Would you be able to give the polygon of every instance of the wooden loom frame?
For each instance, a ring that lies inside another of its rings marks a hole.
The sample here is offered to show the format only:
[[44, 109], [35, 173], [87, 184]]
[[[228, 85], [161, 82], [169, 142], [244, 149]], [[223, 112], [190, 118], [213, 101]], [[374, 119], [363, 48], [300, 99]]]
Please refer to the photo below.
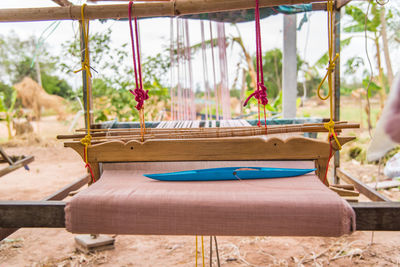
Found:
[[0, 154], [1, 158], [0, 159], [0, 163], [7, 163], [10, 165], [6, 167], [1, 169], [0, 170], [0, 178], [5, 175], [24, 166], [26, 166], [30, 163], [34, 161], [34, 157], [32, 156], [26, 156], [28, 157], [21, 156], [23, 157], [17, 160], [13, 160], [13, 158], [7, 155], [7, 153], [2, 149], [4, 148], [0, 147]]
[[[330, 143], [304, 138], [292, 138], [285, 141], [275, 138], [264, 139], [258, 138], [232, 138], [197, 140], [169, 140], [150, 140], [143, 143], [132, 141], [125, 143], [116, 141], [90, 146], [89, 151], [89, 161], [93, 164], [96, 178], [100, 175], [100, 162], [131, 161], [202, 160], [209, 160], [212, 154], [212, 160], [253, 160], [306, 159], [315, 161], [319, 178], [324, 173], [326, 166], [326, 153]], [[0, 201], [0, 241], [21, 227], [44, 227], [61, 228], [65, 227], [65, 216], [64, 212], [65, 202], [60, 201], [68, 196], [69, 192], [79, 189], [88, 182], [90, 176], [86, 175], [42, 201]], [[355, 179], [339, 168], [339, 159], [336, 151], [335, 156], [335, 176], [355, 185], [360, 192], [375, 202], [350, 203], [356, 213], [357, 230], [373, 230], [400, 231], [400, 202], [393, 202]], [[207, 6], [211, 1], [176, 0], [171, 2], [145, 3], [138, 4], [135, 13], [140, 17], [160, 15], [175, 16], [179, 14], [187, 14], [207, 12], [226, 11], [226, 0], [213, 0], [211, 11]], [[0, 21], [26, 21], [72, 19], [80, 19], [80, 7], [69, 5], [67, 0], [52, 0], [62, 7], [27, 9], [16, 9], [0, 10]], [[127, 5], [109, 5], [105, 6], [88, 6], [86, 10], [88, 19], [103, 18], [118, 18], [127, 17]], [[312, 3], [316, 10], [323, 10], [326, 2], [311, 0], [260, 0], [260, 7], [288, 4]], [[336, 0], [335, 25], [335, 51], [340, 53], [340, 8], [351, 0]], [[334, 119], [339, 121], [340, 85], [340, 71], [338, 66], [335, 71], [335, 88], [334, 92], [335, 110]], [[254, 2], [246, 0], [231, 0], [230, 10], [254, 8]], [[86, 72], [82, 71], [84, 98], [91, 100], [91, 86], [86, 84]], [[73, 148], [82, 155], [82, 145], [77, 142], [67, 142], [64, 146]], [[353, 138], [339, 137], [344, 144]], [[85, 104], [85, 112], [91, 112], [91, 103], [87, 108]], [[180, 151], [181, 153], [171, 155], [171, 151]], [[239, 150], [242, 153], [228, 154]], [[85, 47], [81, 38], [81, 48]], [[198, 4], [196, 11], [193, 5]], [[160, 154], [160, 147], [164, 152]], [[198, 151], [194, 155], [191, 151]]]

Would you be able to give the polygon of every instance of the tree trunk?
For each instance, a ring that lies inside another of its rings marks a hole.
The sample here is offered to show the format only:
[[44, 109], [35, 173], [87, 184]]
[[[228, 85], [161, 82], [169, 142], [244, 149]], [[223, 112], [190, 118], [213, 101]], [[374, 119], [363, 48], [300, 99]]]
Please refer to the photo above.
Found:
[[6, 122], [8, 134], [8, 140], [11, 140], [13, 138], [11, 130], [11, 120], [12, 120], [11, 116], [7, 111], [6, 114]]
[[240, 115], [243, 115], [243, 111], [244, 107], [243, 106], [246, 96], [246, 92], [247, 88], [246, 83], [246, 71], [247, 70], [243, 69], [242, 76], [242, 83], [240, 95]]
[[387, 71], [387, 75], [389, 86], [392, 84], [394, 78], [393, 73], [391, 61], [389, 51], [388, 41], [387, 34], [387, 25], [385, 17], [385, 6], [383, 5], [382, 4], [380, 16], [381, 26], [382, 24], [381, 32], [383, 45], [383, 49], [385, 60]]
[[380, 48], [379, 41], [379, 37], [377, 36], [375, 36], [374, 41], [375, 41], [376, 51], [377, 64], [378, 66], [379, 74], [378, 78], [380, 86], [381, 86], [381, 90], [379, 90], [380, 100], [380, 104], [381, 110], [383, 109], [385, 100], [386, 98], [386, 87], [384, 81], [384, 76], [381, 61]]
[[255, 89], [256, 89], [257, 83], [256, 73], [255, 71], [253, 62], [251, 57], [244, 46], [241, 36], [233, 38], [233, 42], [234, 40], [241, 48], [244, 54], [245, 58], [248, 68], [249, 73], [251, 78], [251, 86]]

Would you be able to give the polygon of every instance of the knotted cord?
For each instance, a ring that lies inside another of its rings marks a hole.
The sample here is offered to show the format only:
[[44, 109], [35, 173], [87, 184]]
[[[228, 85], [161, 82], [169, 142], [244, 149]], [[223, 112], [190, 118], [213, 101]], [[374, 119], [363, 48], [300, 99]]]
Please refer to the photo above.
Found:
[[266, 109], [265, 107], [268, 103], [267, 93], [267, 89], [264, 83], [263, 67], [262, 58], [262, 46], [261, 42], [260, 23], [259, 4], [259, 0], [255, 0], [256, 5], [255, 10], [255, 18], [256, 40], [256, 58], [257, 80], [257, 87], [255, 91], [245, 100], [244, 105], [245, 107], [249, 101], [253, 96], [258, 102], [258, 122], [257, 124], [260, 128], [261, 124], [260, 106], [263, 105], [264, 109], [264, 113], [265, 127], [267, 130], [266, 115]]
[[139, 112], [141, 132], [142, 141], [144, 141], [145, 126], [144, 109], [144, 101], [149, 98], [148, 91], [143, 89], [142, 75], [140, 57], [140, 51], [138, 37], [138, 33], [137, 16], [134, 17], [135, 29], [135, 37], [133, 33], [132, 18], [132, 11], [133, 1], [130, 1], [128, 6], [129, 8], [128, 13], [129, 19], [130, 33], [132, 48], [133, 61], [135, 77], [135, 82], [136, 86], [134, 90], [129, 90], [135, 97], [135, 99], [137, 102], [136, 108]]
[[[81, 6], [81, 14], [82, 30], [84, 42], [84, 58], [81, 64], [81, 69], [74, 71], [75, 74], [81, 71], [86, 71], [86, 85], [90, 87], [90, 79], [92, 76], [91, 71], [88, 45], [89, 39], [89, 20], [85, 20], [84, 13], [84, 8], [86, 7], [86, 3]], [[92, 137], [90, 133], [90, 123], [89, 102], [89, 98], [90, 97], [86, 96], [86, 121], [87, 119], [86, 127], [87, 133], [85, 137], [80, 140], [81, 144], [84, 145], [84, 160], [86, 164], [85, 167], [89, 169], [92, 178], [92, 182], [96, 182], [94, 176], [91, 166], [88, 161], [88, 148], [91, 144]]]
[[[333, 117], [333, 72], [335, 71], [336, 61], [339, 58], [339, 54], [334, 55], [333, 46], [334, 48], [334, 40], [333, 36], [334, 32], [334, 11], [333, 7], [334, 5], [334, 0], [328, 0], [327, 3], [328, 27], [328, 50], [329, 62], [326, 73], [324, 77], [320, 83], [317, 90], [318, 97], [322, 100], [328, 100], [329, 98], [330, 104], [330, 122], [324, 123], [324, 127], [329, 131], [329, 140], [332, 136], [337, 144], [339, 150], [341, 149], [341, 145], [338, 139], [334, 130], [335, 122], [334, 124]], [[327, 79], [328, 81], [328, 92], [327, 96], [323, 97], [320, 92], [323, 84]]]

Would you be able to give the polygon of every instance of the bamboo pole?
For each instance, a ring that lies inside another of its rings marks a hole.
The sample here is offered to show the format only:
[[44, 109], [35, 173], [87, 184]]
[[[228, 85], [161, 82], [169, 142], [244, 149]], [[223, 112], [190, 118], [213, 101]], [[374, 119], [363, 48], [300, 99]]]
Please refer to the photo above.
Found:
[[[175, 16], [194, 14], [220, 12], [236, 10], [251, 9], [255, 8], [255, 2], [247, 0], [176, 0], [167, 2], [163, 1], [157, 2], [143, 2], [135, 3], [134, 8], [134, 15], [138, 17], [152, 17]], [[0, 10], [0, 22], [46, 21], [51, 20], [79, 20], [81, 17], [81, 7], [72, 5], [65, 7], [53, 7], [13, 9], [4, 9]], [[128, 9], [127, 4], [120, 4], [116, 5], [88, 5], [85, 9], [85, 17], [90, 20], [97, 19], [117, 19], [128, 18]], [[268, 7], [282, 5], [290, 5], [304, 3], [315, 3], [315, 10], [325, 9], [326, 1], [316, 0], [260, 0], [260, 7]]]
[[[225, 127], [203, 128], [205, 127], [199, 128], [147, 128], [146, 131], [147, 133], [168, 132], [175, 132], [179, 133], [184, 132], [201, 132], [224, 131], [238, 130], [249, 129], [256, 129], [261, 128], [256, 126], [243, 126], [241, 127]], [[319, 128], [317, 129], [325, 129], [324, 124], [320, 123], [309, 123], [305, 124], [301, 124], [279, 125], [269, 125], [267, 129], [282, 128], [288, 128], [307, 127], [314, 126]], [[114, 129], [91, 129], [91, 132], [95, 133], [102, 132], [106, 132], [110, 134], [114, 132], [131, 132], [129, 133], [135, 132], [140, 133], [140, 128], [116, 128]], [[335, 122], [335, 129], [340, 129], [359, 128], [359, 124], [354, 123], [340, 122]], [[75, 132], [86, 132], [86, 129], [81, 128]]]
[[[279, 134], [280, 136], [283, 134], [288, 134], [310, 132], [319, 132], [324, 131], [315, 127], [305, 128], [298, 127], [297, 129], [295, 128], [281, 129], [279, 128], [269, 129], [267, 135], [264, 128], [231, 131], [215, 132], [182, 133], [181, 134], [173, 133], [169, 133], [167, 132], [159, 134], [145, 134], [144, 140], [157, 139], [166, 139], [170, 140], [175, 139], [211, 138], [241, 137], [257, 136], [264, 135], [268, 137], [272, 135]], [[143, 137], [139, 134], [121, 134], [123, 135], [111, 136], [92, 136], [92, 141], [97, 143], [102, 142], [116, 140], [122, 141], [124, 142], [132, 140], [136, 140], [141, 141]], [[79, 141], [81, 138], [74, 138], [73, 141]]]
[[[277, 126], [269, 127], [267, 131], [262, 127], [255, 127], [221, 128], [217, 128], [169, 129], [146, 129], [146, 138], [169, 138], [173, 139], [180, 138], [198, 138], [221, 137], [248, 136], [285, 133], [308, 132], [327, 132], [327, 129], [322, 125], [287, 125], [283, 126]], [[104, 139], [133, 138], [140, 137], [140, 129], [129, 129], [127, 130], [119, 129], [119, 131], [103, 132], [98, 132], [92, 133], [93, 140], [98, 139]], [[358, 128], [360, 124], [339, 124], [334, 126], [337, 133], [343, 129]], [[57, 139], [79, 139], [85, 136], [83, 134], [75, 134], [71, 135], [58, 135]]]
[[[184, 130], [197, 131], [202, 131], [216, 129], [242, 129], [248, 127], [259, 127], [257, 126], [232, 126], [230, 127], [213, 127], [205, 128], [207, 127], [191, 128], [166, 127], [159, 128], [155, 128], [147, 127], [148, 132], [149, 131], [180, 131]], [[91, 132], [103, 132], [124, 131], [140, 131], [140, 128], [91, 128]], [[319, 126], [323, 127], [325, 123], [305, 123], [303, 124], [294, 124], [272, 125], [268, 125], [268, 128], [280, 127], [284, 127], [299, 126], [299, 125], [306, 126]], [[335, 121], [335, 127], [338, 127], [338, 125], [348, 124], [348, 121]], [[86, 128], [80, 128], [75, 130], [75, 132], [86, 132]], [[351, 124], [352, 126], [348, 126], [346, 127], [353, 128], [360, 128], [357, 126], [358, 127], [353, 127], [353, 125], [360, 125], [358, 124]]]
[[[340, 89], [341, 85], [340, 68], [340, 56], [336, 62], [336, 66], [334, 72], [334, 84], [333, 97], [332, 95], [334, 104], [333, 111], [334, 111], [333, 118], [336, 121], [340, 120]], [[335, 9], [334, 14], [334, 37], [333, 35], [334, 41], [334, 53], [340, 55], [341, 28], [341, 14], [340, 9]], [[336, 151], [334, 154], [334, 158], [333, 162], [334, 166], [333, 171], [333, 184], [339, 184], [339, 180], [337, 174], [337, 170], [340, 166], [340, 151]]]

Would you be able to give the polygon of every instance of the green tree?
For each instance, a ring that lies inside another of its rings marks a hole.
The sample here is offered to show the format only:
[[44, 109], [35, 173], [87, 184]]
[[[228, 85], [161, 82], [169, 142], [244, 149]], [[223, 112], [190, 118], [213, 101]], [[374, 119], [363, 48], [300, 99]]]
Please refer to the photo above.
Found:
[[[373, 41], [375, 48], [375, 53], [376, 65], [378, 70], [378, 74], [377, 78], [379, 86], [380, 87], [375, 89], [379, 91], [381, 103], [381, 108], [383, 108], [384, 103], [386, 96], [386, 92], [389, 88], [387, 80], [383, 70], [382, 59], [381, 61], [382, 48], [380, 43], [382, 36], [382, 31], [386, 36], [386, 26], [383, 32], [382, 23], [382, 16], [385, 21], [390, 21], [393, 17], [391, 11], [385, 13], [385, 9], [379, 6], [374, 2], [372, 2], [367, 5], [350, 5], [345, 7], [345, 12], [351, 19], [348, 26], [344, 27], [344, 32], [351, 33], [362, 33], [366, 30], [367, 38]], [[367, 8], [371, 7], [368, 16], [367, 14]], [[383, 40], [383, 42], [387, 42], [387, 40]]]
[[14, 89], [8, 100], [9, 102], [9, 106], [6, 105], [6, 97], [4, 93], [2, 91], [0, 94], [0, 112], [4, 113], [8, 132], [8, 138], [9, 140], [12, 139], [11, 124], [13, 117], [14, 106], [15, 106], [17, 95], [17, 93]]
[[[121, 121], [135, 121], [139, 120], [139, 112], [135, 109], [136, 103], [134, 96], [128, 91], [135, 88], [134, 70], [132, 65], [126, 65], [125, 60], [131, 57], [130, 47], [126, 43], [118, 47], [112, 47], [111, 40], [111, 30], [107, 30], [103, 32], [90, 34], [90, 53], [92, 72], [94, 78], [92, 82], [92, 90], [94, 105], [94, 118], [96, 122], [117, 119]], [[145, 90], [149, 90], [150, 98], [145, 104], [145, 112], [146, 120], [154, 120], [161, 109], [166, 107], [169, 100], [169, 89], [164, 85], [168, 79], [169, 59], [166, 53], [158, 54], [153, 57], [142, 58], [143, 84]], [[79, 43], [78, 39], [64, 43], [63, 48], [64, 53], [62, 62], [60, 63], [64, 71], [71, 73], [75, 70], [80, 68], [81, 57]], [[82, 88], [80, 88], [77, 95], [82, 96]]]
[[8, 109], [11, 106], [12, 102], [12, 95], [14, 91], [14, 89], [10, 86], [0, 81], [0, 93], [2, 96], [3, 106]]
[[71, 86], [63, 79], [55, 75], [50, 75], [45, 72], [42, 72], [41, 76], [42, 80], [42, 83], [43, 87], [47, 93], [57, 95], [67, 99], [71, 99], [75, 96], [75, 92], [73, 91]]
[[[14, 84], [20, 82], [23, 78], [27, 76], [40, 83], [42, 83], [44, 89], [51, 94], [56, 94], [65, 98], [70, 98], [73, 94], [71, 86], [64, 80], [54, 74], [58, 69], [58, 58], [50, 54], [48, 50], [48, 45], [44, 42], [39, 48], [36, 44], [37, 42], [35, 38], [31, 37], [26, 40], [21, 40], [15, 33], [11, 32], [8, 36], [4, 36], [0, 35], [0, 71], [2, 82], [5, 83]], [[9, 98], [11, 91], [7, 91], [5, 96]], [[40, 71], [41, 82], [38, 80], [39, 76], [37, 71]], [[33, 59], [40, 62], [37, 64], [31, 64], [35, 63]]]

